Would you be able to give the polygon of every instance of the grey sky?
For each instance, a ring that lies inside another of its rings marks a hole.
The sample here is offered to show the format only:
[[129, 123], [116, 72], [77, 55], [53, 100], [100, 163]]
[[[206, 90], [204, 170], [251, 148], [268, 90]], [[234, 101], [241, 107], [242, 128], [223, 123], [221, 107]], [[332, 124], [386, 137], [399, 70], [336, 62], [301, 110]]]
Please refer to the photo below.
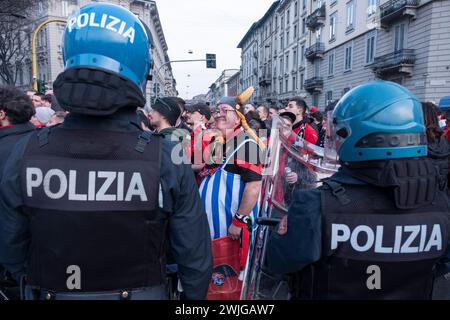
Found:
[[[223, 69], [240, 69], [240, 49], [236, 48], [239, 42], [254, 22], [261, 18], [273, 2], [273, 0], [156, 0], [162, 26], [169, 49], [168, 53], [171, 60], [188, 59], [204, 59], [206, 53], [215, 53], [217, 57], [217, 69], [206, 69], [206, 62], [174, 63], [172, 67], [180, 96], [184, 98], [190, 98], [198, 94], [207, 93], [209, 87], [219, 76]], [[193, 50], [194, 54], [188, 54], [188, 50]]]

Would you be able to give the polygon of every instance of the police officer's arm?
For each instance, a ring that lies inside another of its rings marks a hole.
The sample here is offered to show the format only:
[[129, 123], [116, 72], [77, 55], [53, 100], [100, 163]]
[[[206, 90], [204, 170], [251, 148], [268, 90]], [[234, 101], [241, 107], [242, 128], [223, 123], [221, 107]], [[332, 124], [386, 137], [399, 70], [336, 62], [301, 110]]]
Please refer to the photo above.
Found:
[[319, 190], [303, 190], [295, 193], [294, 200], [288, 212], [288, 218], [287, 233], [283, 235], [277, 234], [278, 225], [274, 230], [268, 243], [267, 254], [267, 261], [269, 272], [282, 274], [295, 272], [310, 264], [319, 260], [321, 255], [321, 199]]
[[17, 143], [5, 166], [2, 180], [0, 184], [0, 262], [13, 276], [18, 281], [21, 276], [25, 274], [25, 268], [30, 242], [29, 231], [28, 227], [29, 223], [27, 215], [22, 212], [21, 208], [23, 204], [21, 193], [21, 185], [19, 177], [20, 171], [20, 164], [25, 146], [28, 141], [29, 137], [25, 137]]
[[184, 291], [184, 296], [188, 299], [205, 299], [212, 273], [212, 259], [211, 238], [206, 214], [202, 206], [195, 178], [190, 165], [173, 165], [170, 158], [170, 153], [163, 152], [162, 165], [162, 186], [164, 197], [164, 207], [170, 207], [171, 213], [169, 219], [169, 233], [171, 248], [175, 261], [178, 265], [178, 272]]

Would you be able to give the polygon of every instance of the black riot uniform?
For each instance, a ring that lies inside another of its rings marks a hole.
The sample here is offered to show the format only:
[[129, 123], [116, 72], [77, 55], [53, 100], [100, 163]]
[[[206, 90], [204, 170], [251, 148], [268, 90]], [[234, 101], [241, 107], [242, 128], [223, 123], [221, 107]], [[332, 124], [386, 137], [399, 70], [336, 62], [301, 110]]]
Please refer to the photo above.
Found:
[[[160, 137], [140, 130], [135, 109], [146, 105], [146, 85], [152, 69], [152, 39], [150, 31], [135, 14], [121, 6], [97, 1], [82, 7], [69, 18], [64, 32], [62, 47], [65, 68], [53, 83], [53, 89], [60, 106], [70, 112], [63, 125], [28, 136], [17, 143], [5, 167], [5, 174], [0, 184], [0, 261], [18, 281], [26, 278], [26, 299], [89, 299], [106, 300], [129, 299], [164, 299], [168, 297], [166, 290], [166, 241], [170, 242], [173, 259], [178, 266], [178, 274], [183, 290], [182, 299], [205, 299], [212, 270], [211, 243], [207, 219], [197, 191], [195, 178], [191, 168], [172, 157], [172, 147]], [[120, 23], [120, 29], [113, 28], [113, 23]]]
[[341, 162], [341, 170], [325, 181], [320, 189], [312, 190], [301, 190], [296, 192], [287, 217], [287, 233], [278, 229], [274, 232], [267, 249], [267, 265], [273, 273], [292, 273], [291, 294], [293, 299], [431, 299], [434, 278], [438, 264], [449, 262], [450, 216], [450, 205], [447, 191], [439, 169], [432, 160], [426, 157], [425, 130], [420, 102], [406, 89], [394, 83], [379, 81], [359, 86], [354, 89], [340, 101], [333, 113], [333, 128], [330, 134], [336, 134], [336, 146]]
[[382, 163], [373, 163], [348, 170], [342, 170], [326, 181], [320, 190], [305, 190], [297, 192], [288, 214], [288, 233], [283, 236], [274, 233], [268, 248], [268, 263], [270, 270], [276, 273], [292, 272], [291, 293], [293, 299], [430, 299], [437, 262], [450, 260], [448, 254], [450, 234], [450, 207], [446, 192], [437, 188], [439, 177], [430, 159], [417, 159], [393, 163], [386, 169]]
[[[3, 237], [0, 258], [16, 277], [27, 274], [28, 293], [46, 299], [71, 298], [82, 299], [87, 297], [86, 293], [101, 292], [96, 298], [159, 299], [165, 297], [165, 239], [169, 238], [186, 299], [201, 299], [205, 297], [212, 268], [211, 245], [206, 217], [195, 188], [195, 178], [189, 166], [173, 164], [170, 158], [172, 146], [159, 137], [140, 132], [134, 111], [124, 110], [107, 117], [98, 118], [74, 114], [69, 115], [64, 124], [49, 130], [45, 129], [20, 142], [8, 162], [6, 174], [1, 184], [2, 198], [2, 216], [9, 231]], [[82, 275], [77, 281], [77, 272]]]

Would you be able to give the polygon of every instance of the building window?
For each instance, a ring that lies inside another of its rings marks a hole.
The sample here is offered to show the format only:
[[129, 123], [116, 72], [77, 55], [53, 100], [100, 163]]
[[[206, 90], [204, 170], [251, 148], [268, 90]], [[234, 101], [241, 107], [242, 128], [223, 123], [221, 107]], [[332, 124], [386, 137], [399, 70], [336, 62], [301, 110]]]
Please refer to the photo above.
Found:
[[286, 22], [288, 26], [290, 22], [290, 10], [287, 10], [286, 15]]
[[376, 38], [376, 34], [375, 32], [369, 34], [366, 39], [366, 64], [369, 64], [374, 62], [375, 52]]
[[306, 8], [306, 4], [307, 0], [303, 0], [303, 2], [302, 7], [304, 11]]
[[327, 91], [325, 98], [325, 105], [328, 105], [330, 101], [331, 102], [333, 99], [333, 92], [331, 91]]
[[368, 17], [372, 17], [375, 13], [376, 14], [378, 6], [379, 6], [379, 0], [368, 0], [368, 4], [367, 15]]
[[300, 74], [300, 89], [303, 90], [304, 88], [304, 74], [302, 74], [304, 73]]
[[275, 29], [278, 29], [278, 16], [275, 16]]
[[297, 39], [298, 35], [298, 28], [297, 23], [294, 27], [294, 41]]
[[313, 106], [316, 106], [317, 108], [319, 100], [319, 96], [316, 92], [315, 94], [313, 94], [312, 98]]
[[289, 79], [286, 79], [285, 82], [285, 89], [287, 93], [289, 90]]
[[355, 14], [354, 16], [355, 10], [355, 4], [354, 0], [353, 0], [347, 3], [347, 14], [346, 27], [347, 31], [354, 29], [354, 22]]
[[405, 24], [403, 23], [396, 26], [395, 27], [394, 47], [394, 51], [396, 52], [401, 50], [404, 48], [405, 36]]
[[320, 77], [320, 69], [321, 65], [320, 64], [320, 60], [315, 60], [314, 63], [314, 73], [315, 77]]
[[330, 35], [329, 40], [335, 40], [336, 36], [336, 26], [337, 12], [336, 12], [331, 15], [330, 16]]
[[331, 51], [329, 54], [328, 59], [328, 75], [330, 76], [334, 75], [335, 67], [335, 51]]
[[298, 61], [297, 50], [293, 50], [293, 70], [296, 69], [297, 65], [298, 65]]
[[281, 79], [279, 82], [279, 93], [283, 93], [283, 83]]
[[62, 15], [63, 16], [68, 16], [68, 1], [61, 1]]
[[303, 18], [302, 21], [302, 34], [304, 35], [306, 32], [306, 18]]
[[321, 42], [322, 38], [322, 27], [320, 28], [316, 31], [316, 42]]
[[281, 36], [280, 39], [280, 50], [284, 50], [284, 36]]
[[284, 27], [284, 17], [285, 16], [281, 17], [281, 29], [285, 28]]
[[297, 0], [294, 4], [294, 8], [295, 12], [294, 11], [294, 16], [297, 17], [298, 13], [298, 3]]
[[286, 56], [286, 63], [285, 72], [287, 73], [289, 70], [289, 53], [287, 53]]
[[297, 86], [296, 76], [293, 76], [292, 81], [292, 89], [293, 91], [297, 90], [298, 87]]
[[63, 0], [62, 2], [61, 0], [62, 16], [66, 17], [72, 15], [78, 8], [78, 4], [77, 0]]
[[301, 48], [301, 60], [300, 62], [303, 67], [305, 64], [305, 45], [302, 45]]
[[286, 47], [288, 47], [290, 42], [289, 35], [290, 35], [288, 30], [286, 33]]
[[283, 57], [281, 57], [280, 60], [280, 75], [284, 74], [284, 64]]
[[345, 49], [345, 65], [344, 70], [347, 71], [351, 70], [352, 68], [352, 64], [353, 48], [353, 44], [349, 44]]

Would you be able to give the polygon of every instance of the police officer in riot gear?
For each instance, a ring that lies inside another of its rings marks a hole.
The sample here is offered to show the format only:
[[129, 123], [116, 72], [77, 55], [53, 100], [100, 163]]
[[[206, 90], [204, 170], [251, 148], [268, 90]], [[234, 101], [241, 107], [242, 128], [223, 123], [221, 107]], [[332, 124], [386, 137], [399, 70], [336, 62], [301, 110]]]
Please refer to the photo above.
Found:
[[198, 194], [193, 173], [188, 165], [175, 165], [171, 158], [171, 146], [158, 136], [140, 130], [135, 108], [145, 106], [145, 87], [152, 63], [149, 37], [144, 26], [134, 14], [119, 6], [103, 3], [94, 3], [82, 8], [69, 19], [64, 34], [64, 50], [65, 69], [54, 82], [54, 92], [60, 103], [70, 113], [62, 125], [41, 131], [19, 142], [8, 161], [0, 188], [0, 260], [18, 280], [26, 277], [26, 299], [163, 299], [167, 298], [165, 269], [166, 239], [170, 241], [171, 252], [176, 263], [184, 299], [205, 299], [212, 270], [211, 243], [207, 219]]
[[293, 204], [273, 235], [268, 245], [267, 260], [270, 271], [277, 273], [295, 273], [291, 287], [292, 299], [430, 299], [437, 262], [448, 261], [448, 248], [450, 232], [450, 212], [449, 201], [445, 191], [439, 188], [439, 172], [430, 159], [426, 158], [427, 151], [424, 122], [420, 103], [408, 90], [392, 82], [377, 81], [359, 86], [346, 94], [337, 105], [332, 116], [337, 151], [340, 157], [341, 167], [340, 171], [324, 182], [322, 187], [315, 190], [300, 190], [295, 194]]

